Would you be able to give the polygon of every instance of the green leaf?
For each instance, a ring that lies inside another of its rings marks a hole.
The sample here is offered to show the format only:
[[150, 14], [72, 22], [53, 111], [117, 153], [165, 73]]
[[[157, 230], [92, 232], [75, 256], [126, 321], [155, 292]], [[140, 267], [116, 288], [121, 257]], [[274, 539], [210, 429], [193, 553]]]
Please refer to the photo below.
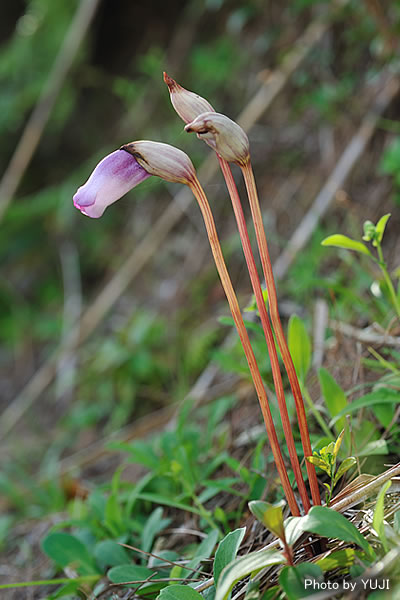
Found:
[[118, 535], [123, 533], [124, 525], [122, 513], [122, 509], [119, 501], [119, 497], [116, 492], [112, 492], [108, 498], [106, 503], [105, 514], [105, 518], [104, 525], [108, 528], [112, 535], [118, 536]]
[[286, 540], [288, 545], [291, 546], [302, 536], [304, 532], [301, 526], [302, 517], [288, 517], [285, 521], [284, 525], [285, 527], [285, 534]]
[[203, 600], [203, 596], [188, 585], [176, 584], [178, 585], [170, 585], [163, 588], [157, 598], [157, 600]]
[[387, 222], [391, 215], [391, 213], [388, 213], [381, 217], [376, 225], [376, 232], [378, 241], [381, 242], [384, 234], [385, 229]]
[[249, 582], [245, 589], [245, 593], [244, 600], [259, 600], [260, 598], [260, 581], [254, 581], [256, 580]]
[[342, 462], [336, 472], [333, 485], [337, 485], [336, 484], [341, 477], [357, 462], [355, 457], [348, 457]]
[[235, 559], [237, 553], [246, 531], [245, 527], [239, 528], [227, 534], [223, 540], [219, 544], [215, 555], [214, 564], [214, 576], [215, 584], [217, 584], [222, 570], [231, 562]]
[[306, 328], [302, 320], [296, 315], [292, 315], [289, 320], [288, 333], [288, 343], [290, 352], [292, 357], [296, 372], [301, 381], [304, 383], [311, 363], [311, 342]]
[[398, 510], [394, 515], [393, 527], [396, 533], [400, 535], [400, 510]]
[[219, 536], [219, 533], [217, 529], [213, 529], [208, 535], [201, 543], [198, 547], [194, 556], [188, 564], [187, 566], [192, 569], [196, 569], [201, 561], [210, 557], [212, 553]]
[[324, 239], [321, 243], [321, 245], [326, 246], [331, 246], [343, 248], [356, 251], [362, 253], [371, 257], [371, 253], [367, 247], [361, 242], [352, 239], [344, 235], [339, 234], [335, 234], [328, 237]]
[[334, 444], [333, 454], [335, 461], [335, 463], [337, 458], [345, 433], [345, 429], [343, 429], [340, 433], [335, 443]]
[[89, 553], [87, 548], [79, 539], [72, 535], [67, 533], [58, 532], [52, 533], [45, 537], [41, 545], [44, 552], [58, 565], [64, 568], [71, 565], [76, 569], [79, 574], [87, 575], [99, 573], [92, 558]]
[[387, 455], [389, 452], [387, 441], [383, 439], [377, 439], [379, 440], [374, 440], [370, 442], [365, 446], [362, 449], [358, 450], [358, 457], [366, 456], [379, 455]]
[[71, 582], [63, 586], [51, 595], [51, 600], [55, 600], [66, 596], [72, 597], [70, 596], [77, 596], [78, 589], [82, 586], [80, 585], [82, 585], [80, 581], [72, 580]]
[[[340, 413], [345, 413], [348, 405], [345, 393], [332, 376], [326, 369], [320, 367], [318, 374], [319, 379], [323, 396], [329, 412], [332, 418], [336, 417]], [[338, 433], [345, 428], [346, 422], [344, 417], [340, 419], [335, 419], [336, 423], [335, 428]]]
[[126, 564], [124, 565], [119, 565], [110, 569], [107, 574], [108, 577], [112, 583], [120, 583], [129, 581], [140, 580], [146, 580], [149, 576], [157, 574], [153, 570], [143, 566], [130, 564]]
[[269, 530], [282, 540], [285, 534], [284, 527], [283, 513], [281, 505], [275, 505], [262, 501], [251, 501], [249, 504], [249, 508], [253, 515]]
[[329, 475], [330, 475], [331, 469], [330, 465], [320, 458], [316, 456], [307, 456], [306, 459], [307, 461], [323, 470]]
[[345, 548], [347, 549], [338, 550], [333, 552], [326, 557], [316, 561], [316, 563], [324, 572], [337, 569], [351, 566], [354, 562], [356, 554], [355, 549], [351, 548]]
[[136, 500], [145, 500], [156, 503], [176, 508], [176, 509], [186, 511], [202, 516], [201, 512], [198, 508], [191, 506], [192, 505], [176, 501], [174, 499], [167, 496], [162, 496], [161, 494], [149, 492], [146, 492], [137, 494]]
[[371, 547], [355, 526], [351, 523], [341, 514], [332, 509], [321, 506], [313, 506], [305, 517], [302, 517], [302, 525], [303, 530], [329, 538], [339, 539], [343, 541], [352, 542], [360, 546], [367, 554], [371, 558], [375, 556]]
[[374, 512], [373, 521], [373, 527], [382, 543], [385, 553], [389, 552], [388, 551], [388, 547], [384, 524], [384, 503], [385, 495], [391, 484], [390, 480], [384, 484], [379, 493], [377, 499]]
[[305, 562], [295, 566], [288, 566], [283, 568], [279, 576], [279, 583], [286, 594], [287, 600], [298, 600], [302, 598], [310, 596], [319, 592], [318, 586], [314, 590], [313, 581], [322, 582], [323, 580], [323, 573], [320, 567], [315, 564]]
[[261, 550], [263, 551], [253, 552], [237, 559], [225, 567], [220, 575], [219, 581], [216, 592], [215, 600], [225, 600], [229, 594], [232, 588], [238, 581], [252, 573], [268, 566], [285, 563], [285, 559], [281, 553], [273, 550]]
[[265, 591], [260, 598], [260, 600], [275, 600], [279, 597], [280, 587], [281, 586], [275, 585], [271, 587], [265, 590]]
[[130, 556], [124, 547], [112, 540], [104, 540], [95, 545], [94, 556], [99, 567], [103, 570], [107, 567], [113, 567], [122, 564], [127, 564], [130, 560]]
[[171, 523], [171, 519], [163, 519], [163, 510], [161, 507], [157, 507], [151, 514], [148, 518], [144, 526], [143, 531], [141, 537], [141, 549], [146, 552], [150, 551], [152, 547], [155, 536]]
[[[374, 414], [381, 424], [385, 430], [392, 423], [393, 417], [393, 410], [391, 404], [375, 404], [373, 408]], [[396, 424], [392, 424], [393, 427]]]
[[362, 408], [375, 405], [376, 404], [391, 404], [400, 403], [400, 391], [389, 388], [380, 388], [357, 399], [348, 404], [335, 415], [335, 420], [346, 414], [354, 412]]

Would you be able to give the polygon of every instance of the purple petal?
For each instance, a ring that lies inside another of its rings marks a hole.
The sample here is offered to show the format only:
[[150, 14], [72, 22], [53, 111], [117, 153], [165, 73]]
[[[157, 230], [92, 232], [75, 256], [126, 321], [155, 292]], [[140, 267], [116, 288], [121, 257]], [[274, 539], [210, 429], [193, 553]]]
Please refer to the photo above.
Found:
[[106, 208], [120, 198], [137, 185], [151, 176], [137, 161], [132, 155], [123, 150], [117, 150], [107, 156], [98, 164], [85, 184], [78, 189], [73, 198], [74, 206], [80, 210], [84, 215], [94, 218], [98, 218], [102, 216]]

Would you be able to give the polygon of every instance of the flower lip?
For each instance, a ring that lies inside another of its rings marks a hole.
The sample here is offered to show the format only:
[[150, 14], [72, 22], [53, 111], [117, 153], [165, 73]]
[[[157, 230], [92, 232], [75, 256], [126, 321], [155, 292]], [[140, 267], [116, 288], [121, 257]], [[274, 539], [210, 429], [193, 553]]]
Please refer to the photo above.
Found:
[[134, 187], [149, 177], [150, 175], [139, 163], [133, 156], [126, 152], [120, 150], [116, 150], [101, 160], [94, 170], [85, 184], [79, 188], [73, 197], [74, 206], [78, 209], [85, 215], [93, 218], [97, 218], [101, 217], [107, 207], [123, 196]]

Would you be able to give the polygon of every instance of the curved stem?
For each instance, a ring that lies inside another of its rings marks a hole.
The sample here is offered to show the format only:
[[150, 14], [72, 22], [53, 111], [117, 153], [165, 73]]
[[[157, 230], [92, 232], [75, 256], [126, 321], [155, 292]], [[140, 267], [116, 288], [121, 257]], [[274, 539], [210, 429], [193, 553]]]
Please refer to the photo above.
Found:
[[301, 515], [292, 489], [289, 480], [283, 459], [268, 402], [267, 396], [253, 350], [243, 320], [237, 298], [232, 285], [222, 252], [212, 213], [206, 195], [196, 177], [190, 185], [192, 191], [195, 196], [201, 210], [214, 259], [222, 285], [224, 289], [249, 367], [263, 415], [269, 440], [278, 472], [290, 510], [295, 517]]
[[287, 408], [277, 352], [274, 338], [265, 303], [254, 257], [252, 250], [242, 206], [229, 164], [217, 154], [222, 171], [229, 191], [243, 249], [263, 329], [268, 349], [281, 419], [292, 467], [306, 514], [310, 507], [310, 501], [308, 496], [296, 450]]
[[[295, 402], [303, 448], [305, 456], [311, 456], [312, 452], [309, 435], [304, 404], [298, 379], [285, 337], [279, 314], [276, 289], [273, 274], [257, 192], [250, 160], [245, 165], [241, 167], [248, 195], [258, 246], [268, 293], [271, 318], [272, 323], [284, 363], [289, 379]], [[321, 504], [319, 489], [314, 465], [306, 461], [306, 465], [313, 503], [317, 505]]]

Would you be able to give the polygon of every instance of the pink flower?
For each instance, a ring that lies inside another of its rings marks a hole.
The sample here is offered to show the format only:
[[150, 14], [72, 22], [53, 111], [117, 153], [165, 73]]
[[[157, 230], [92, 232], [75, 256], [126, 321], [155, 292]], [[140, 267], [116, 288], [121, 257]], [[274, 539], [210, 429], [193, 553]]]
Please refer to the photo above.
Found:
[[80, 210], [83, 214], [92, 218], [97, 218], [101, 217], [108, 206], [116, 201], [137, 185], [151, 176], [138, 162], [134, 156], [125, 150], [121, 149], [113, 152], [101, 160], [94, 170], [85, 184], [78, 189], [73, 198], [74, 206]]

